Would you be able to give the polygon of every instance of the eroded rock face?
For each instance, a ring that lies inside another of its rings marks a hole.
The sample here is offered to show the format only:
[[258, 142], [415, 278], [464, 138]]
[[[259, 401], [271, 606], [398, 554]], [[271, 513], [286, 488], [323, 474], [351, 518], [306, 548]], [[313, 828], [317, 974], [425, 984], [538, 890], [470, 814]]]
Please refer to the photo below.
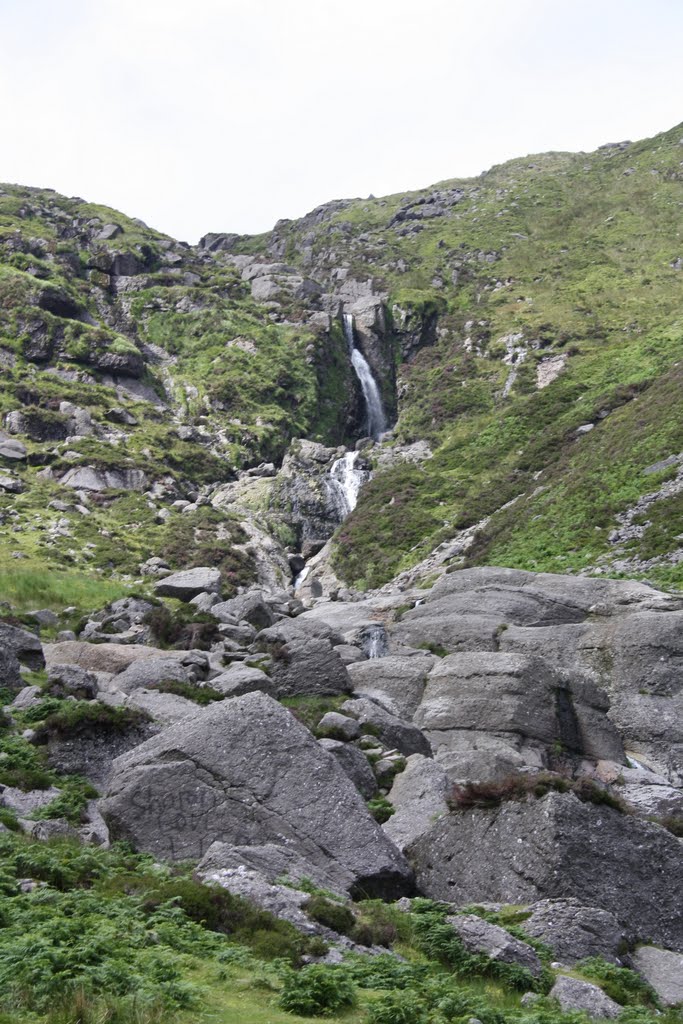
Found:
[[574, 897], [584, 904], [611, 912], [635, 937], [683, 950], [683, 919], [680, 914], [679, 895], [683, 877], [682, 842], [660, 827], [605, 807], [580, 802], [573, 794], [550, 793], [544, 798], [523, 803], [508, 802], [493, 810], [476, 809], [447, 815], [406, 850], [416, 870], [419, 888], [430, 897], [462, 904], [487, 901], [530, 903], [546, 898]]
[[509, 964], [515, 964], [528, 970], [533, 977], [538, 978], [542, 970], [542, 964], [536, 952], [530, 945], [516, 938], [504, 929], [473, 914], [464, 914], [447, 917], [446, 919], [463, 943], [468, 951], [485, 955], [491, 960]]
[[270, 654], [272, 659], [270, 675], [278, 697], [312, 694], [337, 695], [351, 692], [351, 683], [345, 666], [329, 640], [276, 626], [260, 632], [256, 642], [259, 649]]
[[496, 652], [468, 652], [444, 657], [431, 671], [422, 701], [415, 715], [415, 722], [425, 733], [437, 758], [455, 779], [491, 779], [501, 777], [525, 766], [544, 767], [546, 750], [555, 743], [571, 753], [624, 761], [623, 749], [618, 734], [606, 716], [608, 701], [589, 683], [570, 684], [539, 658]]
[[337, 762], [287, 710], [263, 693], [252, 693], [207, 707], [117, 760], [102, 812], [114, 836], [130, 840], [137, 847], [171, 860], [200, 858], [216, 840], [238, 845], [284, 844], [334, 876], [345, 889], [376, 895], [395, 896], [410, 889], [413, 877], [406, 861], [381, 830]]

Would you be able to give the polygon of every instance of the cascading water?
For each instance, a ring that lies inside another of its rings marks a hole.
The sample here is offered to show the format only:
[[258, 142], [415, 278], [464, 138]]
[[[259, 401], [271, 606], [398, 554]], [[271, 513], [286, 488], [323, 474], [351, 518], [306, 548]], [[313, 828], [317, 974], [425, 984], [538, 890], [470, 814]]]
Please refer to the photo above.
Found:
[[375, 440], [379, 440], [381, 436], [387, 429], [386, 419], [379, 390], [369, 365], [362, 353], [355, 345], [353, 316], [345, 313], [343, 317], [344, 334], [347, 342], [353, 368], [360, 383], [366, 409], [367, 434]]
[[356, 468], [356, 463], [359, 453], [355, 451], [348, 451], [344, 456], [333, 463], [329, 474], [329, 492], [342, 521], [355, 507], [361, 486], [369, 480], [371, 473], [367, 470]]

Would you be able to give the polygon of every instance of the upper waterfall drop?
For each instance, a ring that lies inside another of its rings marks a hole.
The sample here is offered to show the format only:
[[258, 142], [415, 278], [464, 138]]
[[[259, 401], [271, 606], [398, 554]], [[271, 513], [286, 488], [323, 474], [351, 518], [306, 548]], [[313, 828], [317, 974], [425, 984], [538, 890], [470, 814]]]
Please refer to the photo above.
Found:
[[359, 453], [355, 451], [349, 451], [341, 458], [336, 460], [331, 467], [329, 478], [329, 484], [330, 494], [342, 520], [355, 508], [360, 489], [370, 478], [371, 474], [369, 470], [356, 468], [356, 463]]
[[344, 334], [349, 348], [352, 365], [360, 383], [366, 408], [367, 428], [367, 435], [378, 441], [387, 428], [386, 418], [379, 390], [369, 365], [362, 353], [355, 345], [353, 316], [344, 312], [343, 317]]

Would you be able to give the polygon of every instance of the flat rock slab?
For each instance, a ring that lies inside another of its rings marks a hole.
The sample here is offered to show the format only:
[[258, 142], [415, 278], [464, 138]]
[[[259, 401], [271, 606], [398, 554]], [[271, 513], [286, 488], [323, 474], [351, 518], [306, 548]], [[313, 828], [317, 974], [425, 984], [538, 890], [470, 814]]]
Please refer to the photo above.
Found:
[[160, 596], [170, 596], [184, 601], [188, 601], [202, 593], [217, 593], [220, 588], [221, 577], [219, 569], [210, 567], [198, 567], [166, 576], [155, 584], [155, 593]]
[[131, 665], [145, 659], [172, 660], [183, 663], [191, 656], [201, 655], [203, 662], [208, 661], [205, 652], [169, 651], [147, 646], [110, 643], [94, 644], [81, 641], [64, 641], [64, 642], [44, 646], [45, 662], [48, 667], [57, 664], [68, 664], [77, 665], [89, 671], [116, 674], [123, 672]]
[[199, 859], [215, 841], [252, 846], [270, 843], [285, 845], [329, 873], [348, 891], [390, 898], [410, 890], [413, 875], [406, 861], [373, 819], [360, 796], [336, 761], [286, 709], [263, 693], [251, 693], [198, 710], [195, 716], [167, 729], [116, 761], [110, 787], [100, 807], [114, 838], [127, 839], [138, 848], [170, 860]]
[[367, 697], [381, 704], [386, 710], [400, 718], [411, 721], [423, 697], [428, 674], [437, 659], [426, 653], [424, 657], [402, 657], [391, 655], [385, 657], [359, 661], [347, 668], [354, 688], [354, 694], [360, 697]]

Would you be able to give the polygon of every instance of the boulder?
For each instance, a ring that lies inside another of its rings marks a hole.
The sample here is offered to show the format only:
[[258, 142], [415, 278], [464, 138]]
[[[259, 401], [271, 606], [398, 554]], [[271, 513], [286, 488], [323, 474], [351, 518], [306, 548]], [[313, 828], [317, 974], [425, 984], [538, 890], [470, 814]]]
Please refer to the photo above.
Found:
[[545, 764], [548, 748], [555, 746], [572, 753], [623, 761], [623, 750], [618, 734], [607, 717], [608, 701], [593, 684], [579, 680], [572, 686], [540, 658], [500, 652], [468, 652], [441, 658], [429, 675], [424, 697], [413, 719], [425, 733], [437, 758], [448, 770], [453, 779], [495, 779], [526, 766], [541, 767]]
[[272, 659], [271, 675], [278, 697], [312, 694], [332, 696], [351, 692], [351, 683], [346, 668], [328, 640], [284, 629], [279, 624], [259, 633], [255, 643], [259, 650], [269, 653]]
[[416, 869], [420, 889], [429, 897], [462, 904], [479, 902], [532, 903], [541, 899], [574, 897], [584, 905], [609, 911], [631, 933], [642, 940], [683, 950], [683, 919], [680, 914], [679, 895], [683, 877], [681, 842], [663, 828], [606, 807], [579, 801], [575, 795], [552, 792], [541, 799], [524, 802], [508, 801], [495, 808], [454, 812], [440, 819], [433, 828], [410, 845], [406, 851]]
[[45, 646], [45, 659], [48, 667], [54, 664], [66, 664], [77, 665], [92, 672], [116, 674], [122, 672], [134, 663], [148, 659], [176, 660], [182, 664], [196, 666], [195, 670], [201, 672], [208, 664], [208, 657], [204, 651], [185, 651], [165, 650], [139, 645], [127, 645], [115, 643], [102, 643], [96, 644], [79, 641], [66, 641]]
[[568, 1013], [574, 1011], [584, 1012], [593, 1019], [612, 1019], [619, 1016], [623, 1008], [608, 996], [597, 985], [561, 974], [557, 979], [549, 994], [550, 998], [556, 999], [562, 1011]]
[[77, 490], [100, 492], [111, 489], [139, 492], [145, 491], [149, 485], [145, 474], [142, 470], [134, 468], [122, 468], [102, 470], [87, 466], [79, 466], [68, 470], [60, 480], [61, 484]]
[[348, 668], [355, 695], [371, 699], [399, 718], [411, 721], [423, 697], [428, 674], [437, 659], [425, 653], [425, 657], [409, 657], [389, 656], [358, 661]]
[[52, 696], [63, 697], [70, 696], [82, 700], [93, 700], [98, 694], [98, 685], [96, 677], [91, 673], [75, 665], [63, 664], [52, 664], [48, 671], [47, 684], [47, 692]]
[[[157, 595], [174, 597], [183, 601], [188, 601], [200, 594], [210, 592], [218, 593], [220, 586], [221, 578], [219, 569], [211, 567], [198, 567], [169, 575], [155, 583], [154, 590]], [[214, 614], [214, 608], [210, 612]]]
[[226, 671], [210, 679], [208, 685], [227, 697], [234, 697], [241, 696], [247, 693], [258, 691], [275, 696], [275, 685], [267, 674], [259, 669], [240, 664], [234, 664]]
[[324, 738], [319, 741], [321, 746], [335, 757], [344, 772], [364, 799], [368, 800], [378, 794], [378, 784], [374, 773], [366, 755], [359, 749], [351, 744], [335, 739]]
[[396, 749], [405, 755], [420, 753], [428, 757], [433, 754], [428, 740], [416, 726], [391, 714], [367, 698], [358, 698], [344, 702], [341, 708], [343, 712], [357, 719], [361, 726], [361, 730], [376, 735], [385, 747]]
[[454, 930], [469, 953], [485, 955], [489, 960], [507, 964], [515, 964], [528, 970], [533, 978], [539, 978], [543, 968], [542, 963], [534, 949], [528, 944], [512, 936], [508, 931], [473, 914], [464, 914], [446, 917], [446, 921]]
[[3, 686], [13, 690], [19, 690], [23, 693], [24, 685], [19, 662], [13, 652], [0, 646], [0, 677]]
[[162, 726], [171, 725], [195, 713], [198, 707], [197, 703], [177, 694], [162, 692], [158, 690], [139, 688], [130, 693], [126, 701], [127, 706], [137, 708], [147, 713], [155, 722]]
[[383, 824], [384, 831], [402, 851], [419, 837], [430, 830], [438, 819], [449, 812], [446, 797], [451, 786], [445, 769], [435, 760], [419, 754], [408, 756], [405, 770], [395, 777], [388, 799], [395, 809], [395, 813]]
[[286, 709], [263, 693], [251, 693], [198, 710], [195, 716], [169, 728], [117, 760], [102, 811], [114, 838], [126, 839], [138, 848], [171, 860], [198, 859], [218, 840], [238, 845], [284, 844], [329, 873], [348, 891], [386, 897], [398, 896], [411, 888], [412, 874], [406, 862], [374, 820], [338, 763]]
[[27, 450], [25, 445], [21, 442], [0, 431], [0, 458], [11, 462], [27, 460]]
[[679, 953], [665, 949], [661, 949], [651, 946], [641, 946], [630, 957], [631, 965], [655, 991], [661, 1002], [666, 1007], [675, 1006], [683, 1004], [683, 956]]
[[222, 622], [230, 624], [245, 622], [257, 629], [264, 629], [272, 625], [275, 621], [275, 616], [272, 609], [266, 602], [261, 592], [253, 591], [214, 605], [210, 610], [210, 614]]
[[20, 663], [33, 671], [41, 671], [45, 666], [45, 659], [42, 645], [39, 638], [33, 633], [29, 631], [5, 622], [0, 622], [0, 651], [3, 651], [17, 659]]
[[323, 715], [318, 724], [316, 731], [318, 735], [347, 742], [359, 738], [361, 732], [361, 728], [357, 720], [341, 714], [337, 712], [331, 711]]
[[530, 907], [531, 915], [522, 925], [524, 932], [533, 938], [539, 939], [551, 948], [556, 958], [564, 964], [571, 965], [587, 957], [600, 957], [612, 963], [620, 963], [618, 957], [624, 946], [627, 936], [614, 915], [608, 911], [583, 905], [577, 898], [540, 900]]
[[155, 652], [160, 656], [141, 659], [133, 662], [126, 668], [115, 676], [114, 685], [118, 690], [127, 693], [140, 689], [152, 688], [164, 682], [190, 683], [190, 672], [178, 658], [164, 657], [164, 652]]

